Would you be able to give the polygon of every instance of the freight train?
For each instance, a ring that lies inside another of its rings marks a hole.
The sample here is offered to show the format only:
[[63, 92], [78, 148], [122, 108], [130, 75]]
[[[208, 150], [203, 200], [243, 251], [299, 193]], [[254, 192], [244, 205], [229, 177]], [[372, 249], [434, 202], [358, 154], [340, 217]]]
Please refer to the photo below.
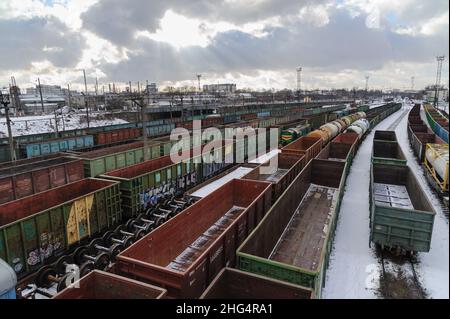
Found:
[[[142, 126], [142, 122], [135, 122], [99, 127], [94, 127], [63, 131], [52, 133], [44, 133], [14, 137], [16, 158], [19, 159], [27, 158], [69, 150], [84, 148], [101, 145], [107, 145], [139, 137], [141, 134]], [[265, 127], [292, 120], [300, 116], [315, 116], [341, 109], [340, 106], [325, 108], [318, 107], [310, 108], [302, 106], [291, 106], [286, 105], [256, 113], [248, 113], [248, 110], [233, 110], [232, 114], [224, 112], [222, 116], [215, 117], [201, 116], [192, 116], [186, 117], [183, 121], [181, 118], [163, 119], [146, 121], [147, 136], [151, 137], [155, 137], [167, 135], [176, 127], [192, 127], [192, 120], [200, 120], [204, 128], [212, 126], [223, 125], [248, 119], [251, 119], [257, 127]], [[8, 138], [0, 138], [0, 163], [8, 161], [11, 157]], [[284, 115], [290, 113], [295, 115]]]
[[429, 125], [435, 134], [441, 138], [444, 142], [449, 143], [449, 123], [448, 118], [442, 115], [439, 110], [435, 109], [435, 108], [428, 104], [423, 105], [427, 120]]
[[[76, 260], [82, 261], [85, 265], [85, 271], [105, 265], [100, 257], [107, 253], [111, 255], [120, 252], [136, 240], [160, 224], [157, 220], [182, 220], [181, 216], [188, 216], [193, 214], [197, 216], [195, 212], [204, 200], [192, 205], [186, 199], [178, 200], [172, 197], [161, 196], [157, 208], [150, 206], [152, 195], [156, 192], [163, 193], [171, 188], [178, 189], [180, 194], [208, 178], [222, 171], [225, 167], [218, 166], [213, 163], [198, 167], [181, 163], [172, 167], [164, 164], [163, 157], [107, 173], [101, 176], [113, 181], [114, 194], [121, 194], [121, 209], [128, 217], [132, 217], [126, 224], [104, 234], [100, 241], [91, 241], [90, 245], [82, 246], [86, 242], [80, 241], [76, 244], [82, 249], [74, 251], [69, 258], [62, 258], [58, 259], [51, 270], [46, 269], [38, 274], [41, 283], [54, 283], [54, 279], [62, 275], [54, 270], [64, 268], [63, 266]], [[279, 199], [288, 194], [284, 190], [293, 185], [300, 175], [306, 178], [320, 178], [316, 182], [320, 182], [321, 176], [306, 177], [318, 169], [304, 169], [308, 164], [316, 166], [322, 163], [335, 162], [337, 158], [344, 156], [345, 160], [340, 160], [342, 171], [335, 169], [334, 175], [346, 176], [351, 158], [356, 150], [356, 145], [363, 137], [351, 132], [346, 132], [339, 135], [336, 140], [347, 142], [352, 139], [353, 144], [340, 146], [334, 143], [324, 143], [322, 139], [312, 136], [299, 138], [297, 146], [307, 146], [304, 140], [316, 140], [312, 144], [313, 150], [308, 149], [304, 150], [293, 147], [296, 142], [290, 144], [291, 151], [282, 149], [280, 156], [281, 167], [280, 171], [289, 171], [282, 178], [278, 180], [268, 176], [243, 178], [242, 181], [249, 181], [245, 185], [246, 192], [239, 191], [239, 186], [230, 186], [230, 196], [218, 196], [224, 199], [229, 198], [233, 201], [222, 207], [217, 205], [218, 201], [214, 200], [215, 205], [210, 210], [217, 210], [217, 216], [229, 216], [231, 224], [223, 224], [232, 227], [209, 224], [209, 227], [228, 227], [230, 234], [238, 234], [240, 244], [250, 234], [250, 230], [256, 227], [270, 207], [273, 199]], [[199, 274], [203, 284], [199, 284], [201, 289], [185, 290], [179, 287], [185, 287], [183, 281], [173, 284], [169, 289], [169, 294], [192, 295], [199, 296], [202, 290], [225, 265], [216, 264], [209, 274], [207, 279], [203, 278], [204, 274]], [[399, 109], [400, 105], [387, 105], [367, 112], [367, 117], [371, 119], [370, 127], [374, 126], [383, 119]], [[219, 235], [217, 240], [221, 240], [223, 251], [227, 264], [232, 264], [236, 261], [234, 251], [237, 247], [233, 248], [227, 244], [231, 237]], [[197, 253], [188, 258], [194, 259], [176, 259], [181, 256], [166, 255], [167, 259], [174, 258], [173, 268], [181, 267], [187, 271], [193, 269], [190, 261], [195, 260]], [[81, 220], [78, 226], [83, 230], [89, 229], [91, 225], [99, 225], [98, 217], [90, 216]], [[218, 257], [209, 244], [217, 243], [214, 236], [205, 243], [203, 256]], [[262, 202], [253, 207], [252, 200], [241, 196], [252, 189], [261, 189], [262, 193], [255, 192], [255, 196]], [[123, 266], [119, 266], [120, 262], [116, 264], [121, 273], [128, 273], [133, 267], [126, 266], [128, 259], [124, 257], [121, 262], [125, 261]], [[238, 207], [238, 217], [241, 212], [247, 217], [234, 220], [232, 207]], [[174, 222], [170, 222], [157, 229], [173, 230]], [[112, 229], [117, 225], [116, 219], [107, 217], [111, 222]], [[320, 159], [314, 159], [316, 164], [309, 163], [322, 150]], [[205, 232], [202, 236], [200, 232], [191, 236], [209, 238]], [[192, 175], [202, 177], [192, 184]], [[88, 203], [95, 204], [99, 203], [94, 196]], [[130, 250], [128, 249], [118, 255], [118, 260]], [[119, 250], [112, 250], [113, 245], [121, 245]], [[237, 233], [232, 230], [235, 225], [242, 225], [237, 228]], [[190, 249], [188, 244], [185, 248], [188, 257]], [[204, 219], [205, 228], [211, 221]], [[82, 214], [87, 210], [82, 208], [77, 212]], [[30, 270], [20, 274], [24, 276], [30, 274]], [[121, 192], [116, 192], [117, 181]], [[91, 240], [93, 233], [84, 238]], [[48, 263], [55, 261], [56, 255], [53, 259], [48, 259]], [[317, 287], [305, 287], [311, 291]], [[146, 278], [150, 283], [155, 278]], [[226, 152], [225, 146], [219, 152]], [[199, 215], [195, 222], [202, 220]], [[175, 215], [180, 216], [175, 219], [170, 219]], [[20, 255], [23, 251], [16, 247]], [[40, 236], [39, 228], [35, 235]], [[73, 205], [77, 217], [76, 209], [77, 205]], [[144, 239], [138, 243], [147, 243]], [[157, 269], [160, 261], [154, 265]], [[137, 254], [142, 249], [136, 248]], [[171, 241], [165, 240], [167, 246]], [[182, 226], [186, 224], [183, 218]], [[8, 248], [8, 253], [14, 251]], [[10, 255], [6, 260], [11, 261]], [[342, 126], [338, 130], [345, 130]], [[106, 204], [110, 199], [106, 197]], [[36, 241], [39, 245], [41, 240], [36, 240]], [[186, 211], [192, 211], [189, 215]], [[224, 260], [222, 257], [216, 260]], [[229, 185], [240, 183], [234, 182]], [[181, 261], [186, 260], [184, 265]], [[300, 173], [302, 167], [304, 172]], [[186, 180], [185, 176], [190, 176]], [[24, 221], [19, 219], [19, 223]], [[317, 296], [321, 296], [319, 291]], [[41, 256], [38, 251], [37, 255]]]
[[[175, 297], [198, 297], [207, 284], [211, 282], [220, 269], [226, 265], [232, 265], [235, 261], [233, 254], [237, 244], [242, 243], [247, 234], [255, 227], [259, 228], [265, 221], [269, 213], [264, 218], [264, 212], [267, 206], [268, 196], [277, 203], [271, 209], [281, 202], [281, 198], [285, 197], [285, 201], [293, 206], [296, 201], [287, 195], [298, 197], [294, 190], [286, 191], [287, 187], [291, 188], [294, 182], [290, 183], [293, 178], [303, 185], [304, 181], [299, 176], [321, 175], [314, 179], [314, 183], [319, 183], [323, 176], [331, 176], [340, 175], [336, 165], [340, 167], [341, 171], [340, 176], [348, 170], [347, 158], [353, 153], [353, 145], [340, 145], [323, 151], [322, 157], [327, 159], [313, 160], [318, 162], [317, 167], [306, 169], [311, 160], [321, 152], [323, 144], [320, 138], [306, 136], [289, 145], [291, 151], [284, 154], [284, 147], [279, 156], [279, 162], [285, 162], [278, 171], [271, 175], [261, 176], [254, 172], [242, 177], [240, 181], [269, 182], [272, 186], [270, 192], [264, 191], [264, 200], [257, 206], [258, 210], [249, 217], [246, 213], [242, 213], [246, 217], [240, 222], [234, 222], [242, 225], [241, 230], [237, 232], [229, 224], [225, 224], [221, 227], [211, 221], [217, 221], [217, 216], [228, 216], [232, 207], [241, 207], [246, 211], [245, 205], [228, 203], [224, 206], [207, 206], [219, 202], [214, 198], [239, 198], [239, 191], [224, 197], [222, 193], [237, 181], [227, 183], [197, 202], [171, 222], [165, 224], [134, 245], [118, 255], [117, 268], [121, 274], [163, 287], [168, 290], [168, 295]], [[170, 248], [172, 243], [162, 240], [169, 233], [176, 234], [182, 231], [177, 229], [187, 224], [197, 224], [200, 220], [201, 226], [198, 232], [194, 231], [188, 239], [185, 235], [182, 240], [174, 240], [181, 246], [174, 249]], [[377, 110], [378, 115], [383, 113], [383, 117], [374, 116], [376, 122], [400, 109], [398, 105], [391, 109]], [[162, 259], [157, 258], [152, 252], [168, 251]], [[215, 217], [209, 221], [207, 215], [199, 215], [205, 211], [211, 212]], [[297, 149], [298, 154], [294, 154], [295, 145], [304, 146], [309, 145], [308, 149]], [[276, 211], [293, 212], [286, 206]], [[339, 161], [331, 159], [342, 155], [345, 160]], [[306, 285], [304, 289], [313, 291], [316, 287]], [[272, 177], [281, 172], [285, 173], [278, 179]], [[327, 171], [326, 166], [319, 166], [324, 162], [331, 165]], [[195, 282], [196, 286], [187, 286], [189, 280]], [[303, 143], [305, 139], [314, 140], [314, 143]], [[337, 186], [333, 183], [335, 187], [343, 188], [343, 180]], [[315, 296], [320, 296], [320, 291], [314, 291]], [[260, 243], [266, 240], [259, 238], [256, 242]], [[239, 268], [246, 262], [238, 262]], [[266, 270], [260, 273], [268, 276]], [[255, 231], [247, 238], [252, 238]], [[341, 153], [345, 149], [347, 155]], [[253, 187], [247, 186], [249, 190], [253, 189]], [[362, 140], [358, 137], [355, 142]], [[352, 135], [355, 133], [342, 133]], [[270, 233], [274, 233], [272, 227]], [[249, 270], [242, 266], [244, 270]], [[182, 273], [176, 276], [178, 272]]]
[[[420, 164], [424, 165], [426, 175], [429, 182], [433, 188], [437, 191], [440, 196], [448, 196], [449, 172], [449, 153], [448, 142], [445, 142], [441, 137], [445, 137], [445, 129], [438, 127], [438, 123], [434, 121], [434, 129], [431, 129], [424, 123], [420, 116], [421, 104], [416, 104], [409, 113], [407, 126], [408, 132], [408, 137], [413, 150]], [[430, 111], [430, 106], [424, 105], [424, 109], [428, 122], [433, 124]]]

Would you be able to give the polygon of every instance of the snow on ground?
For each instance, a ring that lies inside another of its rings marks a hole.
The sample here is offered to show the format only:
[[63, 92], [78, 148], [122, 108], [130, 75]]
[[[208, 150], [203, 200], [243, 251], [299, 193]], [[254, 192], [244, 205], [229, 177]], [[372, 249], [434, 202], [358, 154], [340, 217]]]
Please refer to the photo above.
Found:
[[237, 179], [241, 178], [253, 170], [253, 168], [245, 167], [239, 167], [228, 174], [216, 180], [201, 188], [192, 194], [191, 195], [191, 196], [200, 197], [202, 198], [208, 195], [229, 181], [233, 179]]
[[369, 249], [369, 194], [370, 172], [370, 161], [374, 131], [386, 129], [404, 113], [401, 109], [383, 121], [367, 136], [360, 146], [354, 160], [347, 180], [336, 231], [334, 244], [322, 298], [331, 299], [341, 298], [352, 299], [372, 299], [377, 298], [376, 291], [378, 289], [379, 279], [382, 270], [374, 251], [374, 246]]
[[[374, 246], [369, 249], [369, 178], [371, 149], [374, 131], [373, 130], [361, 145], [355, 158], [348, 178], [340, 212], [334, 245], [323, 293], [324, 298], [377, 298], [377, 292], [380, 276], [382, 272], [380, 263], [375, 255]], [[430, 252], [418, 254], [418, 263], [415, 267], [420, 281], [430, 298], [449, 298], [449, 225], [440, 205], [440, 201], [430, 188], [427, 182], [423, 172], [410, 147], [407, 132], [407, 115], [400, 122], [396, 129], [398, 139], [408, 161], [409, 166], [416, 176], [421, 186], [427, 194], [437, 213], [436, 215]], [[401, 117], [404, 111], [400, 110], [379, 124], [375, 129], [386, 129], [399, 118]], [[410, 106], [404, 108], [409, 110]]]
[[421, 253], [417, 256], [419, 262], [416, 266], [419, 278], [428, 295], [432, 298], [449, 298], [449, 229], [448, 220], [442, 210], [439, 199], [431, 189], [424, 174], [424, 168], [420, 166], [410, 146], [407, 134], [407, 116], [400, 123], [396, 129], [397, 137], [408, 162], [408, 165], [414, 173], [421, 187], [426, 193], [436, 212], [433, 232], [432, 237], [431, 248], [428, 253]]
[[[55, 132], [55, 115], [43, 115], [40, 116], [11, 117], [12, 125], [11, 127], [13, 136], [18, 136], [50, 132]], [[77, 129], [87, 127], [87, 123], [81, 120], [85, 113], [71, 113], [58, 116], [58, 131]], [[105, 118], [100, 114], [94, 114], [90, 114], [90, 126], [93, 127], [127, 123], [125, 120], [115, 118], [111, 120]], [[5, 117], [0, 117], [0, 136], [8, 137], [8, 133]], [[64, 120], [64, 126], [63, 123], [63, 118]]]

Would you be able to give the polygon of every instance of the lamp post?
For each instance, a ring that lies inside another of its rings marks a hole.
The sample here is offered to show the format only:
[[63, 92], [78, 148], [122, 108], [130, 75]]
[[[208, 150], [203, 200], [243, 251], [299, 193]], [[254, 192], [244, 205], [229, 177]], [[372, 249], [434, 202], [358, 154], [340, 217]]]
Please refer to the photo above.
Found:
[[10, 96], [7, 94], [3, 94], [0, 90], [0, 103], [4, 106], [6, 118], [8, 133], [9, 142], [10, 150], [10, 155], [11, 161], [15, 161], [16, 160], [16, 156], [14, 148], [12, 131], [11, 128], [11, 123], [9, 115], [9, 109], [8, 105], [10, 104]]

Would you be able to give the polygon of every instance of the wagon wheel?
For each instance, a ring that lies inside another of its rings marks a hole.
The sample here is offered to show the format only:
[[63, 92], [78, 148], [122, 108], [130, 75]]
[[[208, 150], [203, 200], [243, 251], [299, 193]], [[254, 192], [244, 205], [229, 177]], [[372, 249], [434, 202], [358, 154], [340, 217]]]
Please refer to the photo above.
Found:
[[94, 263], [90, 261], [88, 261], [86, 262], [80, 266], [80, 278], [84, 277], [86, 275], [91, 272], [95, 269]]
[[[68, 273], [61, 277], [57, 285], [57, 292], [59, 292], [66, 288], [67, 288], [67, 279], [74, 275], [70, 274], [72, 273]], [[69, 284], [69, 285], [76, 281], [74, 279], [74, 277], [72, 277], [72, 281]]]
[[43, 266], [38, 272], [36, 276], [35, 282], [38, 287], [46, 287], [50, 286], [51, 282], [48, 277], [56, 277], [57, 274], [54, 268], [50, 266]]
[[62, 256], [56, 261], [55, 266], [56, 272], [59, 274], [65, 274], [66, 272], [66, 265], [75, 263], [74, 262], [74, 260], [72, 256], [70, 255], [66, 255]]

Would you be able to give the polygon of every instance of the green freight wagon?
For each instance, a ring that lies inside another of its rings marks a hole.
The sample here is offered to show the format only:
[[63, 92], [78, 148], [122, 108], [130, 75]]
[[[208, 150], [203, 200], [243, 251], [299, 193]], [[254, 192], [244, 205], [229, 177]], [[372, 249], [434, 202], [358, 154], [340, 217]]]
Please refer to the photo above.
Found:
[[190, 158], [185, 160], [174, 163], [169, 155], [165, 156], [113, 171], [100, 176], [100, 177], [114, 180], [120, 182], [120, 187], [124, 217], [134, 217], [144, 209], [148, 208], [153, 195], [164, 193], [168, 193], [181, 194], [194, 186], [204, 178], [213, 176], [232, 163], [204, 163], [210, 158], [214, 157], [219, 158], [219, 152], [223, 158], [233, 156], [233, 149], [232, 145], [225, 145], [220, 148], [216, 148], [215, 152], [200, 154], [204, 147], [198, 147], [190, 150]]
[[72, 246], [85, 241], [104, 230], [112, 228], [122, 221], [120, 202], [119, 183], [109, 180], [87, 178], [73, 183], [0, 205], [0, 257], [10, 264], [19, 277], [23, 277], [38, 269], [43, 265], [52, 262]]
[[[144, 161], [144, 142], [135, 142], [135, 143], [120, 145], [84, 153], [78, 155], [84, 162], [84, 172], [86, 177], [93, 177], [121, 168], [133, 165]], [[160, 157], [163, 146], [159, 143], [153, 142], [148, 142], [148, 159], [152, 159]]]
[[430, 249], [435, 213], [433, 208], [413, 173], [408, 166], [399, 166], [376, 164], [371, 164], [370, 187], [370, 205], [371, 209], [370, 216], [370, 241], [383, 247], [415, 252], [428, 252]]
[[137, 216], [143, 208], [147, 208], [153, 195], [172, 191], [183, 190], [189, 186], [197, 183], [197, 179], [201, 177], [202, 170], [199, 157], [196, 164], [192, 161], [179, 163], [174, 164], [169, 156], [164, 156], [156, 159], [109, 172], [99, 177], [114, 180], [120, 182], [120, 187], [124, 217], [128, 218]]
[[374, 136], [372, 152], [371, 159], [372, 163], [380, 164], [395, 165], [407, 165], [407, 161], [403, 152], [397, 140], [395, 131], [382, 131], [376, 130]]
[[238, 269], [313, 289], [316, 297], [320, 298], [326, 275], [326, 271], [332, 247], [332, 242], [345, 183], [345, 162], [313, 159], [294, 180], [271, 208], [264, 218], [237, 251]]

